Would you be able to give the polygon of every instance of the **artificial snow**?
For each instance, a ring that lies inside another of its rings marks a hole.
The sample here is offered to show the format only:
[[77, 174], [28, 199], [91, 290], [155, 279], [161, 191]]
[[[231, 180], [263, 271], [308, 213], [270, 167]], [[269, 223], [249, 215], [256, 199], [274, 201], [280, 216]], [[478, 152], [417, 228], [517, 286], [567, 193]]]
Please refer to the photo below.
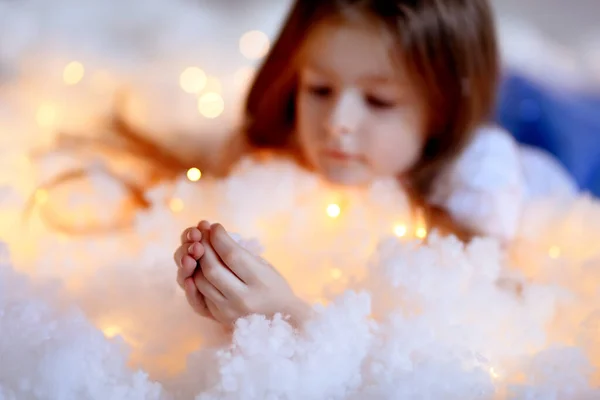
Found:
[[[382, 181], [365, 190], [340, 191], [287, 161], [275, 160], [261, 164], [246, 159], [227, 180], [205, 178], [194, 184], [185, 179], [155, 188], [151, 198], [178, 197], [185, 207], [174, 212], [160, 200], [148, 211], [139, 215], [131, 232], [91, 237], [63, 237], [34, 223], [2, 233], [16, 260], [11, 264], [6, 251], [0, 273], [0, 355], [0, 393], [7, 399], [166, 399], [170, 398], [223, 399], [361, 399], [432, 398], [457, 399], [534, 398], [591, 399], [600, 395], [597, 390], [600, 265], [600, 204], [589, 198], [531, 203], [519, 239], [507, 250], [491, 239], [480, 238], [465, 246], [452, 237], [442, 238], [432, 231], [426, 244], [416, 238], [404, 195], [390, 182]], [[264, 249], [263, 255], [287, 277], [298, 294], [315, 305], [316, 315], [302, 331], [294, 331], [284, 318], [252, 316], [239, 320], [232, 334], [192, 313], [175, 281], [175, 268], [172, 257], [181, 229], [203, 218], [220, 222], [245, 238], [256, 238]], [[340, 204], [341, 214], [335, 219], [325, 213], [330, 203]], [[407, 235], [396, 237], [398, 223], [406, 225]]]

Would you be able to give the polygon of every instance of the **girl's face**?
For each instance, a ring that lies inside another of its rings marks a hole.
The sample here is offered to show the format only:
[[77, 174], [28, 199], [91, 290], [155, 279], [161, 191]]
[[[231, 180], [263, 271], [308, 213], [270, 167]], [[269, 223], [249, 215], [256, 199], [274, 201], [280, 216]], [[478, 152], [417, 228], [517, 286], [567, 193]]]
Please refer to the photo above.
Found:
[[323, 23], [316, 28], [306, 40], [299, 71], [299, 87], [296, 102], [296, 133], [305, 157], [310, 164], [327, 179], [335, 183], [350, 185], [367, 184], [375, 178], [398, 176], [410, 169], [419, 159], [426, 138], [424, 106], [406, 72], [393, 62], [381, 32], [359, 25]]

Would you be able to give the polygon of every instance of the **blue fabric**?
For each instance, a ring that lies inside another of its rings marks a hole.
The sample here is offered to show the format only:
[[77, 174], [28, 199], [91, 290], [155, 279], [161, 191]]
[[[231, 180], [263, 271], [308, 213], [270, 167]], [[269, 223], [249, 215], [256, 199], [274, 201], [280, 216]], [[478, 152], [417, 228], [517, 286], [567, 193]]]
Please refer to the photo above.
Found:
[[567, 169], [572, 175], [582, 190], [600, 197], [600, 92], [588, 94], [552, 90], [516, 74], [508, 74], [505, 77], [500, 87], [496, 119], [498, 123], [512, 133], [519, 142], [545, 149], [555, 156]]

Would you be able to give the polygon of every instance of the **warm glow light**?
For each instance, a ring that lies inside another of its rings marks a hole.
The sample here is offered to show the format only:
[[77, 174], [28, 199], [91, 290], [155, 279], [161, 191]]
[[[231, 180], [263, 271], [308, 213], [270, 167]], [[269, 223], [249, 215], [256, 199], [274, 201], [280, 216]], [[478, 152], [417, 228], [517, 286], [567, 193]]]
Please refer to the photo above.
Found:
[[114, 325], [110, 325], [103, 329], [102, 330], [104, 334], [107, 338], [112, 338], [122, 333], [121, 329], [118, 326]]
[[201, 172], [198, 168], [192, 167], [194, 168], [190, 168], [187, 172], [187, 177], [190, 181], [194, 182], [198, 181], [201, 177]]
[[169, 207], [172, 212], [177, 213], [182, 211], [184, 207], [184, 204], [182, 200], [178, 198], [172, 198], [169, 202]]
[[394, 228], [394, 232], [396, 236], [400, 237], [404, 237], [406, 235], [407, 231], [407, 227], [404, 225], [396, 225]]
[[246, 58], [251, 59], [259, 59], [265, 56], [269, 50], [270, 44], [269, 38], [266, 34], [262, 32], [257, 30], [253, 30], [245, 33], [240, 39], [239, 45], [240, 51]]
[[42, 189], [38, 189], [35, 193], [35, 199], [38, 204], [45, 204], [48, 200], [48, 193], [46, 190]]
[[182, 89], [186, 92], [192, 94], [196, 94], [201, 92], [205, 87], [207, 83], [207, 77], [205, 73], [202, 69], [195, 67], [186, 68], [181, 74], [179, 82]]
[[416, 236], [421, 239], [423, 239], [427, 236], [427, 232], [426, 228], [422, 227], [421, 227], [416, 230]]
[[328, 216], [332, 218], [335, 218], [339, 216], [341, 211], [339, 205], [335, 204], [329, 204], [326, 211]]
[[63, 71], [63, 78], [64, 82], [68, 85], [74, 85], [80, 82], [83, 78], [85, 71], [84, 67], [80, 62], [73, 61], [66, 66]]
[[224, 102], [222, 97], [217, 93], [213, 92], [209, 92], [201, 96], [198, 101], [198, 110], [204, 117], [209, 118], [215, 118], [219, 116], [224, 110]]
[[495, 379], [499, 378], [499, 375], [492, 366], [491, 368], [490, 366], [489, 371], [489, 372], [492, 378]]
[[56, 120], [56, 113], [55, 109], [51, 106], [46, 104], [42, 104], [38, 109], [36, 113], [36, 121], [39, 126], [43, 128], [48, 128], [52, 126]]
[[560, 257], [561, 251], [559, 247], [558, 246], [554, 246], [550, 248], [549, 252], [549, 256], [554, 259], [556, 259]]
[[331, 270], [331, 277], [336, 280], [340, 279], [342, 275], [342, 271], [339, 269], [335, 268]]

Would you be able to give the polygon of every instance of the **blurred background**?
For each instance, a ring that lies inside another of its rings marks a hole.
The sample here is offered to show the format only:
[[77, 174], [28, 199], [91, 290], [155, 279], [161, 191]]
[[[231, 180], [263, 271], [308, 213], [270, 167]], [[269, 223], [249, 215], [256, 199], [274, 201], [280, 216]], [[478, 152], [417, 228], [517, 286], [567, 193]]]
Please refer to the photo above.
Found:
[[[291, 0], [218, 1], [214, 0], [0, 0], [0, 151], [5, 181], [15, 178], [15, 159], [32, 150], [52, 151], [58, 131], [100, 137], [106, 134], [108, 117], [115, 108], [145, 137], [169, 149], [191, 165], [200, 159], [212, 157], [237, 123], [246, 87], [277, 31]], [[600, 195], [600, 15], [600, 0], [492, 0], [496, 10], [505, 70], [495, 118], [522, 142], [549, 151], [571, 172], [583, 190]], [[34, 179], [42, 180], [57, 169], [56, 164], [46, 164]], [[127, 92], [127, 100], [117, 105], [115, 93]]]
[[600, 0], [578, 0], [571, 2], [556, 0], [494, 0], [494, 6], [497, 11], [506, 64], [506, 73], [499, 96], [497, 120], [522, 142], [546, 150], [556, 156], [575, 178], [582, 189], [600, 196]]

